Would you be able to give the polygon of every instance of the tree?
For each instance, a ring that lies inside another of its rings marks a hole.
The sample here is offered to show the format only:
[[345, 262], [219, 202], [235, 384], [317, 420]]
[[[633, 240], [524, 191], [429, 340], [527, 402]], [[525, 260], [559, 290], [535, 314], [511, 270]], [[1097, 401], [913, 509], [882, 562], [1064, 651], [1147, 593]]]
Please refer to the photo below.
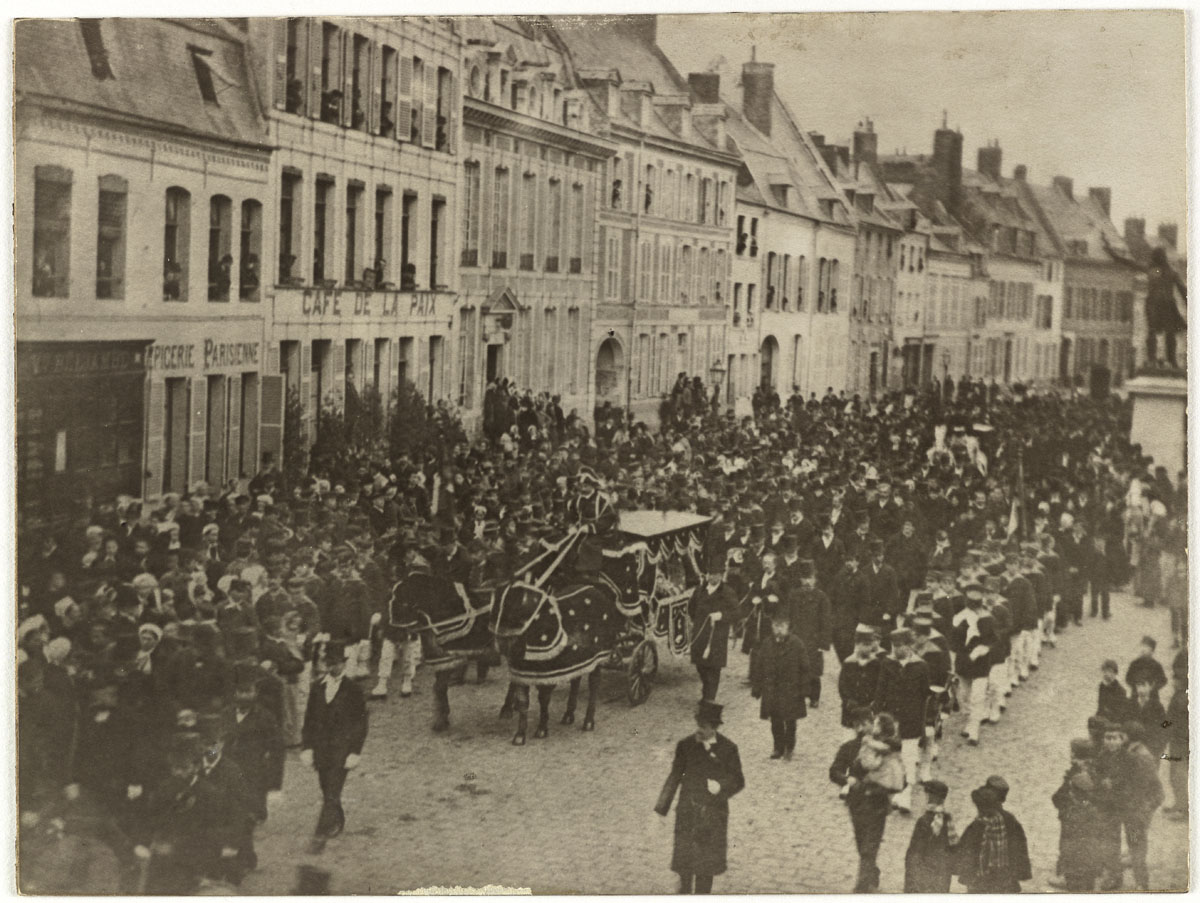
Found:
[[389, 406], [388, 419], [388, 452], [392, 459], [422, 451], [433, 451], [437, 441], [434, 426], [430, 421], [428, 409], [424, 399], [411, 381], [405, 380], [393, 391]]
[[295, 387], [289, 387], [286, 394], [284, 416], [283, 455], [280, 464], [286, 486], [293, 487], [301, 485], [308, 469], [308, 455], [307, 438], [304, 433], [303, 414], [303, 407], [299, 390]]

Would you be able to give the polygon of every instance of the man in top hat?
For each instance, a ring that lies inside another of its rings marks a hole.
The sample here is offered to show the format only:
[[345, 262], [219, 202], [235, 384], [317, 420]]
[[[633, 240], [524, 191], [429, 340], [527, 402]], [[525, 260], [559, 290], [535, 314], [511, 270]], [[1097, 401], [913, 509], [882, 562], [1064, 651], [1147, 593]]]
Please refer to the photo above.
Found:
[[671, 771], [660, 793], [654, 811], [665, 817], [678, 791], [673, 853], [671, 869], [680, 876], [680, 893], [711, 893], [713, 876], [725, 873], [727, 852], [728, 800], [743, 789], [745, 784], [737, 746], [716, 729], [722, 724], [722, 706], [707, 700], [701, 700], [696, 715], [697, 731], [677, 743]]
[[738, 601], [734, 592], [725, 579], [725, 560], [723, 556], [714, 556], [707, 564], [705, 581], [693, 592], [689, 604], [693, 628], [691, 647], [691, 657], [702, 682], [702, 700], [715, 701], [722, 671], [726, 664], [731, 622], [737, 611]]
[[866, 578], [861, 569], [858, 553], [845, 554], [844, 561], [835, 577], [822, 585], [819, 566], [817, 570], [817, 586], [823, 588], [829, 598], [830, 606], [831, 641], [839, 661], [843, 661], [852, 653], [855, 642], [855, 628], [860, 622], [860, 610], [868, 594]]
[[970, 746], [977, 746], [981, 723], [988, 713], [988, 689], [992, 647], [997, 641], [994, 619], [984, 604], [984, 592], [982, 586], [972, 583], [965, 588], [966, 603], [963, 609], [954, 616], [952, 623], [952, 644], [955, 655], [955, 671], [960, 681], [960, 703], [965, 710], [966, 720], [962, 733]]
[[316, 770], [323, 797], [322, 806], [315, 830], [312, 846], [314, 852], [321, 852], [327, 839], [340, 833], [344, 827], [345, 817], [341, 802], [341, 793], [349, 771], [357, 767], [368, 730], [368, 717], [363, 695], [359, 687], [345, 677], [346, 661], [345, 649], [342, 643], [331, 641], [325, 644], [322, 654], [327, 671], [324, 677], [312, 687], [309, 697], [302, 730], [301, 761]]
[[855, 629], [853, 637], [853, 653], [842, 662], [838, 683], [839, 694], [842, 701], [842, 726], [852, 731], [856, 728], [851, 714], [859, 707], [874, 708], [879, 690], [881, 664], [877, 630], [873, 625], [861, 624]]
[[929, 670], [924, 660], [914, 654], [914, 636], [909, 628], [897, 628], [891, 632], [891, 655], [882, 657], [879, 690], [876, 702], [877, 711], [890, 713], [896, 719], [901, 743], [901, 760], [905, 769], [907, 784], [894, 798], [894, 804], [903, 814], [911, 811], [912, 784], [917, 780], [917, 769], [921, 742], [924, 737], [930, 693]]
[[600, 480], [595, 471], [588, 467], [581, 467], [577, 477], [578, 495], [567, 503], [567, 511], [568, 521], [597, 536], [604, 536], [616, 529], [618, 522], [618, 514], [607, 497], [600, 490]]
[[284, 747], [282, 730], [278, 721], [258, 699], [258, 685], [263, 670], [250, 662], [238, 664], [235, 668], [234, 705], [227, 728], [225, 755], [238, 766], [245, 778], [255, 820], [261, 823], [267, 820], [267, 794], [281, 789], [284, 769]]

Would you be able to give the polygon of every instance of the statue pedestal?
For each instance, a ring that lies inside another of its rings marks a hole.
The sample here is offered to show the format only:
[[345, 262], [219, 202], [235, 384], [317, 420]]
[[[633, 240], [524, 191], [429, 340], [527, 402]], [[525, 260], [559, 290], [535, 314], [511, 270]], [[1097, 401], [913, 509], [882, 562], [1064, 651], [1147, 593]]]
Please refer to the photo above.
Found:
[[1140, 375], [1126, 383], [1125, 388], [1132, 400], [1133, 407], [1131, 431], [1131, 442], [1141, 444], [1144, 454], [1153, 457], [1155, 466], [1163, 466], [1172, 483], [1176, 482], [1177, 473], [1186, 468], [1187, 396], [1187, 380], [1184, 372], [1177, 375]]

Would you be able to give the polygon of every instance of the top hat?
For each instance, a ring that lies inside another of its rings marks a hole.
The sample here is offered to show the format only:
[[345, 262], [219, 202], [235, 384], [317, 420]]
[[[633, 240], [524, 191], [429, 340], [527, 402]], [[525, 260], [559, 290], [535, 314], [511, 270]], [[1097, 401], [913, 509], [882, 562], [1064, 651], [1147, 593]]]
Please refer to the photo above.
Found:
[[698, 705], [697, 711], [695, 717], [697, 723], [713, 726], [720, 726], [723, 722], [722, 718], [723, 706], [714, 702], [706, 700], [701, 700]]

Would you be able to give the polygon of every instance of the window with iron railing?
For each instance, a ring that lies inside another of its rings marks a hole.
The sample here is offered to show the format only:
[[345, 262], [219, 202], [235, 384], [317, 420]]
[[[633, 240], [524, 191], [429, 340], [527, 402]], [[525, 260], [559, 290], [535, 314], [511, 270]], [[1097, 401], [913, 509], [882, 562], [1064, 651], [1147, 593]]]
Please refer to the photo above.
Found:
[[122, 299], [124, 295], [124, 284], [126, 237], [127, 181], [119, 176], [105, 176], [100, 179], [98, 206], [96, 276], [96, 298], [101, 299]]
[[72, 187], [72, 171], [57, 166], [43, 165], [35, 167], [33, 255], [34, 265], [32, 290], [35, 297], [69, 297], [70, 236]]

